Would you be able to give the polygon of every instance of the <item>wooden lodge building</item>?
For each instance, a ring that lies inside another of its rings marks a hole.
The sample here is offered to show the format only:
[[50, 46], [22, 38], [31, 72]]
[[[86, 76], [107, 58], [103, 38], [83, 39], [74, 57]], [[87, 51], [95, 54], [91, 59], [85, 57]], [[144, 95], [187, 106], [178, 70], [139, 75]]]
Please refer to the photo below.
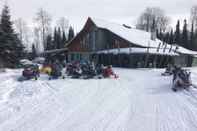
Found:
[[167, 44], [156, 38], [155, 30], [151, 33], [136, 29], [125, 25], [121, 25], [114, 23], [107, 22], [103, 20], [99, 20], [90, 18], [89, 17], [83, 28], [72, 41], [68, 43], [66, 47], [68, 50], [68, 61], [84, 60], [88, 60], [93, 61], [98, 64], [111, 65], [118, 67], [125, 67], [138, 68], [145, 67], [158, 67], [156, 68], [164, 67], [168, 64], [176, 64], [184, 66], [188, 66], [188, 60], [192, 58], [197, 55], [197, 52], [192, 51], [179, 46]]

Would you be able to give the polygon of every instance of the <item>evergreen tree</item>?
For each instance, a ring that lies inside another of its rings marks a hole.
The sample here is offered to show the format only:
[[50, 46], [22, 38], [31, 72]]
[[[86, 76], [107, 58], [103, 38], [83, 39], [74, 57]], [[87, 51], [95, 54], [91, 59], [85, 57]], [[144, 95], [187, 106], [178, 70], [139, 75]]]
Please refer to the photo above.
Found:
[[196, 47], [194, 43], [194, 23], [192, 21], [191, 29], [190, 38], [190, 42], [191, 48], [190, 49], [195, 51], [196, 49]]
[[1, 16], [0, 26], [1, 30], [3, 43], [1, 43], [2, 49], [3, 50], [2, 54], [4, 55], [4, 59], [7, 63], [6, 62], [6, 66], [11, 67], [16, 67], [17, 63], [18, 63], [20, 58], [22, 57], [24, 52], [23, 51], [24, 48], [21, 42], [18, 38], [16, 34], [14, 32], [13, 26], [11, 20], [10, 12], [8, 7], [6, 4], [3, 8]]
[[172, 29], [170, 33], [169, 42], [167, 43], [172, 44], [174, 43], [174, 36], [173, 31]]
[[72, 27], [69, 28], [68, 38], [68, 42], [72, 40], [75, 34], [74, 35], [74, 31]]
[[194, 40], [193, 45], [196, 51], [197, 51], [197, 32], [194, 32]]
[[63, 31], [62, 38], [62, 46], [60, 47], [64, 48], [66, 44], [66, 40], [67, 42], [65, 31]]
[[168, 31], [165, 35], [164, 40], [164, 42], [169, 43], [170, 41], [170, 35]]
[[160, 29], [159, 36], [161, 41], [162, 40], [163, 42], [164, 38], [164, 35]]
[[180, 21], [178, 19], [175, 32], [175, 43], [179, 45], [180, 45], [180, 38], [181, 34], [180, 33]]
[[54, 48], [53, 45], [52, 36], [50, 35], [48, 35], [46, 41], [46, 50], [52, 50]]
[[12, 27], [11, 17], [10, 14], [9, 7], [6, 5], [5, 5], [2, 11], [1, 18], [1, 28], [5, 33], [12, 34], [14, 33], [14, 31]]
[[182, 35], [182, 40], [181, 45], [186, 48], [189, 49], [190, 49], [190, 46], [188, 40], [188, 33], [187, 26], [187, 22], [188, 21], [184, 20], [184, 23]]
[[152, 32], [156, 31], [156, 27], [155, 20], [154, 18], [152, 24], [151, 28], [151, 32]]
[[37, 55], [35, 45], [33, 43], [32, 48], [32, 56], [31, 56], [33, 60]]
[[58, 28], [57, 37], [57, 49], [60, 49], [62, 44], [61, 30], [59, 26]]
[[57, 29], [55, 27], [54, 31], [53, 40], [53, 49], [57, 49], [57, 38], [58, 40], [57, 35]]
[[160, 38], [159, 31], [160, 30], [156, 29], [156, 35], [159, 40]]

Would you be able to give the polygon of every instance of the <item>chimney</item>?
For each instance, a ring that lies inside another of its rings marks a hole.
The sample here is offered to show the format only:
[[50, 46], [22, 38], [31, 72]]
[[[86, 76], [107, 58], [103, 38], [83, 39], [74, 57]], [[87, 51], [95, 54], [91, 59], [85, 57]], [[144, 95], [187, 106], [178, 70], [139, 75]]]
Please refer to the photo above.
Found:
[[129, 29], [133, 28], [132, 27], [125, 24], [123, 24], [124, 27]]

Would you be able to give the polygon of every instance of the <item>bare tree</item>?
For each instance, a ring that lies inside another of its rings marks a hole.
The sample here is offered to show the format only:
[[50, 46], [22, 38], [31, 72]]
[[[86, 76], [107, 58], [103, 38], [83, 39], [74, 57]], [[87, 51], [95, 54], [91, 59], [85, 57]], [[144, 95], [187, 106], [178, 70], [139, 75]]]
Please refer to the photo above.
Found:
[[69, 27], [69, 20], [64, 17], [63, 17], [59, 18], [59, 20], [57, 22], [58, 27], [60, 27], [63, 32], [64, 30], [67, 34]]
[[42, 52], [40, 51], [42, 50], [41, 43], [41, 36], [40, 38], [41, 34], [40, 29], [37, 27], [35, 27], [33, 31], [34, 33], [33, 32], [34, 37], [32, 38], [34, 38], [33, 43], [35, 47], [36, 53]]
[[22, 18], [19, 18], [14, 21], [15, 29], [16, 33], [17, 33], [19, 38], [23, 45], [27, 48], [29, 47], [30, 39], [29, 41], [30, 37], [29, 39], [30, 35], [30, 31], [26, 23]]
[[148, 32], [151, 31], [151, 28], [153, 24], [153, 21], [155, 21], [156, 30], [157, 29], [158, 29], [164, 32], [165, 32], [165, 29], [166, 31], [168, 24], [169, 26], [170, 18], [166, 16], [164, 11], [161, 9], [157, 7], [148, 7], [148, 9], [147, 7], [143, 13], [142, 13], [138, 19], [136, 26], [139, 30], [140, 29], [144, 30]]
[[190, 17], [191, 21], [191, 25], [193, 22], [194, 30], [196, 30], [197, 32], [197, 5], [196, 5], [192, 7], [191, 10], [191, 17], [190, 15], [191, 19]]
[[46, 49], [46, 38], [49, 33], [50, 33], [51, 29], [51, 23], [52, 19], [49, 13], [43, 9], [41, 8], [40, 8], [37, 13], [35, 19], [36, 25], [37, 23], [38, 28], [41, 32], [41, 38], [44, 50]]

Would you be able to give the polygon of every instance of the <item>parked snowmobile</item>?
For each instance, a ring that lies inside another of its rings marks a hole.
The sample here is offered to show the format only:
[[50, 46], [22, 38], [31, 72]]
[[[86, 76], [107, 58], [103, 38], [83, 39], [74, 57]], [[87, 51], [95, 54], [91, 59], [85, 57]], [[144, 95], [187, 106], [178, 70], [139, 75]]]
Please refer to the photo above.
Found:
[[43, 65], [43, 66], [40, 70], [41, 73], [50, 75], [52, 71], [51, 65], [49, 64], [47, 65]]
[[19, 78], [18, 81], [23, 81], [33, 79], [37, 80], [40, 75], [39, 70], [39, 66], [37, 65], [29, 65], [25, 67], [22, 73], [22, 77]]
[[[52, 69], [50, 74], [49, 75], [49, 80], [53, 79], [57, 79], [62, 76], [62, 66], [60, 64], [56, 63], [54, 64], [52, 64], [51, 69]], [[64, 77], [63, 78], [64, 80]]]
[[81, 65], [82, 74], [82, 78], [84, 79], [88, 79], [96, 77], [97, 73], [96, 75], [96, 71], [95, 68], [94, 63], [88, 64], [90, 63]]
[[173, 83], [172, 90], [176, 92], [177, 90], [184, 89], [189, 89], [192, 85], [191, 76], [191, 72], [187, 71], [189, 70], [185, 70], [178, 68], [180, 69], [175, 69], [173, 75]]
[[71, 78], [78, 79], [82, 77], [82, 71], [80, 67], [75, 67], [74, 66], [73, 71], [71, 75]]
[[107, 66], [103, 71], [103, 76], [104, 78], [108, 78], [112, 77], [116, 79], [118, 78], [118, 75], [115, 74], [112, 69], [112, 68], [111, 64], [110, 66]]

